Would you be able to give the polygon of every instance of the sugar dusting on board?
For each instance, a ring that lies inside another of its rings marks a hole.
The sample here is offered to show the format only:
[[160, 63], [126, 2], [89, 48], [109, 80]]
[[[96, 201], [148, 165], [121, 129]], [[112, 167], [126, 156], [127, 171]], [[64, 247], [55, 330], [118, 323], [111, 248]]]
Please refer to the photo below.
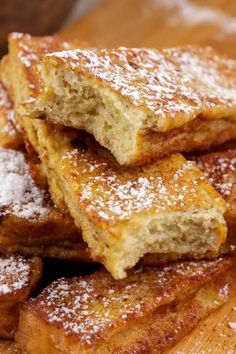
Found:
[[18, 255], [10, 255], [8, 256], [0, 256], [0, 296], [3, 295], [15, 292], [15, 291], [20, 290], [27, 286], [29, 283], [30, 271], [31, 273], [30, 261]]
[[11, 150], [0, 149], [0, 184], [2, 187], [0, 190], [0, 208], [2, 213], [12, 212], [19, 217], [24, 218], [32, 218], [44, 216], [50, 213], [50, 208], [48, 208], [46, 204], [47, 196], [45, 191], [36, 186], [30, 175], [28, 166], [22, 153]]
[[168, 11], [167, 24], [170, 26], [174, 26], [180, 23], [181, 25], [190, 26], [195, 26], [207, 24], [209, 27], [209, 23], [210, 24], [216, 27], [221, 35], [227, 35], [236, 33], [236, 21], [235, 17], [231, 16], [225, 12], [215, 6], [208, 6], [204, 4], [199, 4], [189, 0], [149, 0], [149, 6], [146, 6], [145, 13], [143, 13], [147, 15], [152, 11], [157, 10], [162, 11], [160, 10]]

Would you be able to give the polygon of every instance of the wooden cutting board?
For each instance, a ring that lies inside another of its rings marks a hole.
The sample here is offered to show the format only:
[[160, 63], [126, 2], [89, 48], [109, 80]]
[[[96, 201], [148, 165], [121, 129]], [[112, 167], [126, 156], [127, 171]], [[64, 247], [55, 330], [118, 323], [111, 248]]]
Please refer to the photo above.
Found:
[[[210, 45], [232, 57], [236, 58], [236, 0], [162, 0], [105, 0], [86, 16], [68, 27], [63, 29], [62, 33], [67, 39], [76, 38], [87, 41], [92, 45], [102, 47], [133, 46], [139, 47], [144, 46], [159, 48], [187, 44]], [[228, 327], [231, 322], [236, 323], [236, 293], [234, 298], [219, 310], [204, 321], [187, 337], [168, 353], [171, 354], [236, 354], [236, 330]]]

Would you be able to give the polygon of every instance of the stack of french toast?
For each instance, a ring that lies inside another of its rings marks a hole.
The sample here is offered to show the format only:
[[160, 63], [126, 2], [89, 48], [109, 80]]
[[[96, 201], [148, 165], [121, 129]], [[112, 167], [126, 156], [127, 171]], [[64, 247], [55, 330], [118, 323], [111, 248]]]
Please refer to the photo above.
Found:
[[[58, 36], [46, 37], [33, 37], [27, 34], [12, 33], [9, 37], [9, 53], [1, 60], [0, 71], [0, 215], [0, 337], [12, 341], [10, 352], [35, 354], [74, 353], [163, 353], [193, 330], [201, 320], [227, 302], [235, 291], [236, 241], [236, 149], [236, 62], [217, 53], [213, 49], [189, 46], [162, 50], [138, 48], [97, 49], [75, 40], [68, 43]], [[64, 274], [63, 269], [71, 266], [73, 277]], [[57, 269], [55, 277], [49, 275]]]

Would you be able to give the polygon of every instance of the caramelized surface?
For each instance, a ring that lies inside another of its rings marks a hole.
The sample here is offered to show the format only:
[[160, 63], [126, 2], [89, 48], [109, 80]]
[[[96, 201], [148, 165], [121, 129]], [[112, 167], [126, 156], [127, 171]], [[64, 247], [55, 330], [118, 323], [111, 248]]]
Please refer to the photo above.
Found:
[[31, 220], [37, 220], [48, 216], [51, 211], [49, 198], [46, 191], [39, 188], [35, 185], [29, 173], [29, 169], [23, 153], [10, 150], [0, 149], [0, 180], [3, 187], [5, 183], [5, 188], [1, 188], [0, 205], [1, 203], [1, 213], [4, 214], [12, 213], [20, 218], [25, 218]]
[[236, 78], [235, 74], [236, 68], [236, 62], [220, 55], [209, 47], [201, 48], [190, 46], [166, 49], [160, 51], [153, 49], [126, 48], [93, 50], [74, 50], [49, 54], [42, 60], [42, 64], [55, 61], [64, 62], [73, 72], [90, 77], [114, 91], [134, 105], [152, 115], [147, 117], [142, 128], [164, 132], [178, 127], [195, 118], [200, 114], [208, 120], [222, 116], [222, 112], [231, 110], [235, 112], [236, 106]]
[[25, 300], [36, 286], [41, 276], [42, 268], [42, 263], [40, 259], [36, 257], [30, 258], [26, 258], [22, 256], [18, 255], [0, 255], [0, 301], [21, 301]]
[[[227, 271], [233, 261], [229, 258], [221, 258], [213, 261], [182, 262], [161, 268], [137, 268], [129, 272], [128, 278], [121, 281], [116, 281], [104, 270], [99, 271], [88, 277], [84, 277], [58, 280], [48, 287], [35, 299], [30, 300], [22, 309], [20, 324], [17, 339], [28, 350], [33, 353], [42, 353], [50, 349], [52, 353], [57, 347], [59, 352], [76, 353], [106, 353], [110, 352], [127, 353], [133, 347], [139, 353], [154, 350], [159, 353], [165, 348], [172, 344], [193, 328], [199, 320], [207, 314], [203, 310], [203, 299], [207, 304], [208, 311], [226, 300], [229, 295], [229, 287], [226, 280], [210, 285], [203, 297], [193, 299], [190, 297], [207, 284]], [[37, 348], [36, 328], [40, 328], [41, 349]], [[173, 306], [185, 302], [179, 309]], [[167, 340], [167, 333], [173, 333], [171, 337]], [[172, 327], [176, 320], [179, 326]], [[225, 286], [225, 292], [222, 291], [223, 285]], [[192, 315], [193, 322], [189, 322]], [[175, 332], [176, 328], [180, 329]]]
[[[160, 212], [189, 211], [197, 207], [205, 209], [215, 206], [217, 201], [218, 207], [222, 206], [221, 201], [213, 189], [208, 184], [201, 173], [194, 166], [191, 162], [186, 162], [182, 155], [176, 154], [159, 162], [154, 163], [141, 168], [123, 168], [116, 163], [115, 159], [92, 138], [83, 134], [77, 134], [78, 140], [69, 140], [66, 145], [61, 147], [61, 151], [58, 143], [58, 151], [62, 158], [60, 169], [67, 182], [71, 186], [80, 206], [83, 210], [93, 222], [101, 222], [113, 225], [117, 223], [129, 220], [136, 215], [141, 214], [147, 214], [151, 212]], [[58, 142], [62, 140], [58, 137]], [[52, 136], [55, 134], [51, 132]]]
[[236, 150], [227, 150], [223, 151], [215, 152], [212, 153], [201, 155], [195, 158], [195, 160], [198, 166], [204, 173], [210, 182], [219, 193], [227, 200], [233, 191], [236, 181]]
[[1, 83], [0, 84], [0, 147], [21, 150], [23, 149], [23, 140], [20, 133], [17, 131], [16, 126], [16, 122], [14, 117], [14, 113], [9, 99], [7, 93], [4, 89]]
[[[46, 54], [50, 52], [60, 51], [73, 48], [80, 47], [85, 45], [85, 43], [75, 40], [69, 42], [63, 41], [63, 39], [57, 35], [51, 36], [36, 37], [26, 34], [16, 33], [12, 33], [9, 37], [9, 43], [18, 47], [14, 49], [18, 51], [18, 58], [23, 64], [26, 75], [28, 82], [27, 91], [34, 95], [40, 90], [40, 84], [36, 70], [36, 65], [41, 58]], [[22, 92], [18, 95], [22, 95], [26, 92]]]
[[46, 190], [38, 187], [30, 176], [28, 164], [23, 153], [7, 149], [0, 149], [0, 182], [2, 187], [0, 193], [0, 212], [1, 216], [0, 233], [0, 250], [7, 252], [19, 252], [25, 254], [35, 254], [45, 256], [51, 256], [63, 258], [87, 260], [86, 249], [86, 245], [83, 243], [81, 234], [69, 216], [65, 215], [55, 208]]
[[223, 196], [227, 203], [227, 208], [226, 219], [228, 224], [229, 230], [233, 236], [235, 235], [236, 225], [236, 150], [226, 150], [224, 151], [214, 152], [199, 156], [194, 158], [196, 162], [198, 167], [204, 172], [209, 181], [219, 193]]
[[13, 338], [18, 322], [20, 305], [29, 298], [29, 297], [38, 285], [42, 274], [42, 262], [38, 257], [28, 258], [28, 259], [18, 255], [1, 255], [0, 258], [0, 334], [1, 338]]

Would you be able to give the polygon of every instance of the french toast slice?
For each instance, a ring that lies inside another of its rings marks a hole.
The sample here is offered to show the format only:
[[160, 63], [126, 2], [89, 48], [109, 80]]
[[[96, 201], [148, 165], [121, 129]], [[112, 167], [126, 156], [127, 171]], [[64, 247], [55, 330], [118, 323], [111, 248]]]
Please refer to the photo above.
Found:
[[55, 208], [47, 192], [36, 185], [30, 175], [28, 165], [23, 152], [7, 149], [0, 149], [0, 182], [1, 186], [0, 197], [0, 214], [1, 218], [0, 227], [0, 252], [27, 254], [25, 255], [38, 255], [46, 257], [57, 257], [65, 259], [69, 259], [88, 260], [89, 258], [86, 252], [86, 245], [83, 241], [81, 233], [75, 225], [70, 217], [64, 214]]
[[21, 135], [18, 131], [16, 127], [16, 123], [12, 106], [7, 93], [4, 89], [1, 83], [0, 84], [0, 146], [4, 148], [10, 148], [16, 150], [22, 150], [23, 148], [23, 139]]
[[[48, 169], [49, 183], [55, 182], [63, 196], [76, 225], [82, 228], [84, 239], [88, 244], [93, 259], [103, 263], [116, 279], [126, 277], [126, 269], [132, 268], [146, 253], [161, 253], [181, 256], [186, 255], [197, 258], [204, 257], [210, 252], [215, 255], [226, 238], [225, 220], [222, 218], [225, 211], [225, 202], [206, 180], [201, 172], [191, 162], [187, 162], [181, 154], [175, 154], [161, 161], [142, 167], [132, 168], [120, 167], [111, 154], [103, 148], [90, 136], [83, 132], [61, 126], [56, 126], [47, 122], [28, 118], [18, 114], [17, 119], [25, 131], [30, 142], [39, 154], [41, 160], [46, 162]], [[40, 85], [36, 66], [42, 55], [55, 49], [59, 39], [38, 38], [27, 35], [14, 34], [9, 37], [9, 54], [4, 59], [1, 65], [1, 75], [4, 84], [14, 99], [17, 108], [21, 102], [37, 95]]]
[[121, 165], [141, 165], [174, 152], [190, 151], [198, 149], [205, 149], [210, 146], [219, 144], [236, 137], [236, 62], [219, 54], [209, 47], [203, 48], [191, 46], [166, 49], [159, 51], [154, 49], [134, 48], [103, 49], [99, 50], [89, 49], [79, 49], [47, 54], [41, 61], [38, 67], [43, 83], [43, 90], [36, 100], [31, 100], [22, 111], [25, 114], [72, 127], [85, 130], [93, 135], [100, 144], [110, 150]]
[[[225, 218], [227, 223], [227, 238], [226, 243], [222, 245], [220, 253], [235, 253], [236, 249], [236, 174], [236, 157], [235, 142], [233, 141], [222, 146], [220, 150], [216, 151], [189, 157], [191, 160], [195, 161], [198, 167], [205, 175], [213, 187], [220, 193], [227, 203], [227, 209], [225, 214]], [[160, 263], [161, 259], [157, 260], [156, 255], [149, 255], [145, 257], [145, 264], [154, 265], [158, 262]], [[162, 256], [162, 262], [166, 263], [166, 257]]]
[[42, 273], [42, 262], [40, 258], [36, 257], [28, 258], [28, 259], [19, 255], [0, 255], [0, 338], [13, 338], [18, 324], [20, 306], [25, 302], [37, 287], [39, 283]]
[[62, 278], [53, 283], [47, 288], [35, 299], [31, 299], [22, 307], [16, 340], [29, 354], [58, 353], [76, 354], [87, 353], [159, 353], [175, 343], [192, 330], [201, 319], [227, 301], [232, 291], [233, 280], [234, 276], [229, 277], [227, 270], [232, 266], [233, 258], [226, 257], [211, 261], [199, 261], [174, 263], [169, 266], [160, 268], [139, 267], [130, 271], [126, 279], [118, 281], [114, 280], [104, 269], [86, 277], [77, 277], [68, 279]]

